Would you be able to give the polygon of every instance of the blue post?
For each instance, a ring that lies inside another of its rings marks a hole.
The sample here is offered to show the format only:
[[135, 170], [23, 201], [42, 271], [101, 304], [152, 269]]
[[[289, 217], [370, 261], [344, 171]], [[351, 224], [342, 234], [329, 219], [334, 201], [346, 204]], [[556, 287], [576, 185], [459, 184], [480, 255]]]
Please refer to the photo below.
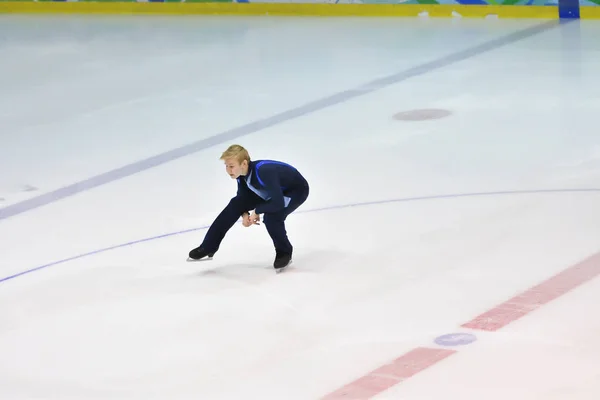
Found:
[[559, 18], [564, 19], [580, 19], [580, 7], [579, 0], [558, 0]]

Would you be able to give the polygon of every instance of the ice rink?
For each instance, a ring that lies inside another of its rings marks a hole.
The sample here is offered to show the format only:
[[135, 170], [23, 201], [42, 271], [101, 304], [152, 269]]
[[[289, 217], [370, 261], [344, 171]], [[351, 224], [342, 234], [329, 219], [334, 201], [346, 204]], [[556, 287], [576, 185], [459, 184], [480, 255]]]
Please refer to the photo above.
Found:
[[[598, 400], [600, 396], [600, 43], [600, 22], [521, 20], [307, 18], [0, 16], [0, 399], [305, 400], [309, 399], [496, 400]], [[281, 275], [273, 272], [274, 249], [264, 226], [233, 227], [213, 261], [186, 263], [187, 253], [201, 242], [208, 226], [237, 190], [218, 156], [232, 143], [245, 145], [253, 159], [275, 159], [294, 164], [312, 185], [309, 199], [286, 223], [295, 251], [293, 265]], [[421, 120], [402, 119], [433, 109], [445, 113], [441, 118]]]

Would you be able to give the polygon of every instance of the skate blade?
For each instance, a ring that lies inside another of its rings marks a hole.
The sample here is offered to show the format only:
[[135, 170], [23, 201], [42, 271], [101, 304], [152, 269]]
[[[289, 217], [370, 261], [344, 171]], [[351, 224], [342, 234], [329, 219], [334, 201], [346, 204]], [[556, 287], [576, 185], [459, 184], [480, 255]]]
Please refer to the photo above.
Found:
[[281, 268], [277, 269], [275, 269], [276, 274], [282, 273], [285, 270], [292, 264], [292, 261], [290, 261], [287, 265]]
[[213, 259], [213, 257], [207, 257], [200, 259], [195, 259], [188, 257], [187, 262], [197, 262], [208, 261]]

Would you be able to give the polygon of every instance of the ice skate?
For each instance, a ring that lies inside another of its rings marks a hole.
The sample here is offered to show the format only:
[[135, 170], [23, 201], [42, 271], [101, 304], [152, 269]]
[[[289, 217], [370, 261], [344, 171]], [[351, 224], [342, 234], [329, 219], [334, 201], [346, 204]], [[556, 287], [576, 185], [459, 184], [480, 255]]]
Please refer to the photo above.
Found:
[[292, 260], [292, 254], [290, 253], [280, 253], [278, 252], [277, 254], [273, 265], [275, 269], [276, 273], [278, 273], [282, 272], [291, 264]]
[[212, 260], [213, 256], [214, 256], [214, 252], [208, 252], [200, 246], [189, 252], [189, 256], [187, 260], [189, 262], [201, 261]]

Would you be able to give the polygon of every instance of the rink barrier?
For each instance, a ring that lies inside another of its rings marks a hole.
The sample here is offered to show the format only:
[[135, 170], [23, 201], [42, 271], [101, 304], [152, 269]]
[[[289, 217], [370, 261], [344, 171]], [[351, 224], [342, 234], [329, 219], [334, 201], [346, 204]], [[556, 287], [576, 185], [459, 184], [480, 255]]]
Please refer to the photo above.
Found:
[[600, 6], [582, 6], [578, 9], [580, 9], [580, 18], [583, 19], [600, 19]]
[[[419, 16], [440, 17], [495, 18], [526, 18], [555, 19], [559, 18], [559, 5], [535, 5], [453, 4], [357, 4], [309, 3], [258, 3], [216, 2], [162, 1], [158, 2], [114, 1], [7, 1], [0, 0], [0, 13], [18, 13], [22, 14], [39, 13], [74, 14], [104, 14], [189, 15], [193, 14], [206, 15], [241, 15], [304, 16], [347, 17], [351, 16], [374, 17], [415, 17]], [[591, 9], [582, 14], [587, 18], [600, 17], [599, 7], [580, 7]]]

